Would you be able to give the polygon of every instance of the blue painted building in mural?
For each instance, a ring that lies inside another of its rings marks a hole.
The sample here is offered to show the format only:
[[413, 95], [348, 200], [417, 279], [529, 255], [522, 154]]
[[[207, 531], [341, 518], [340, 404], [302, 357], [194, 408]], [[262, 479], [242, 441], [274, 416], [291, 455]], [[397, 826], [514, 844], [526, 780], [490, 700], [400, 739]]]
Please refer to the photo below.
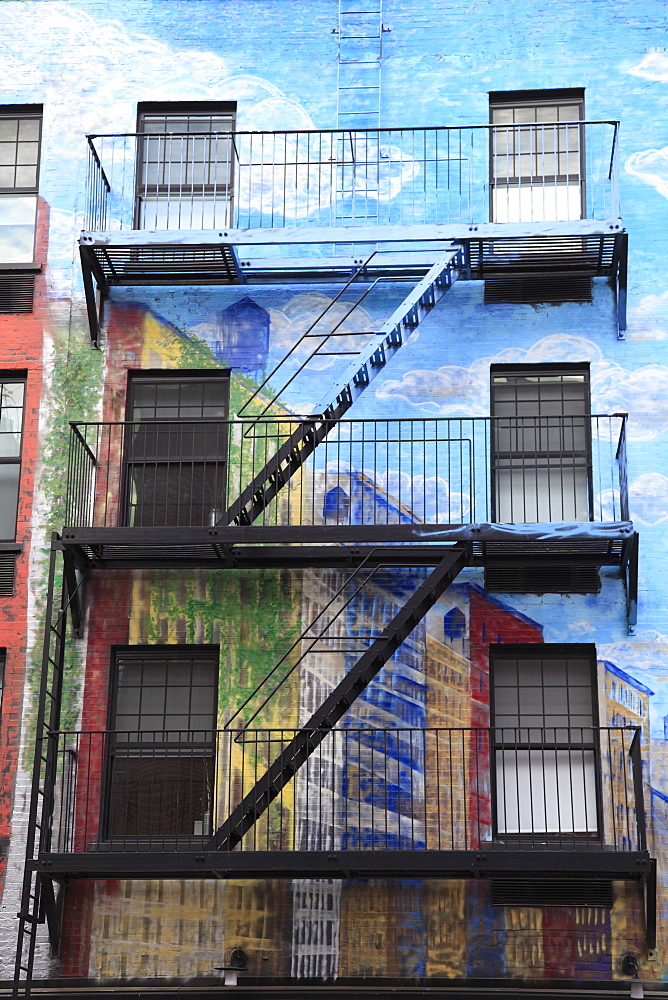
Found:
[[0, 517], [0, 815], [0, 983], [21, 997], [47, 987], [133, 994], [148, 987], [308, 996], [419, 989], [437, 998], [446, 991], [628, 990], [635, 968], [646, 989], [666, 982], [668, 630], [667, 532], [668, 333], [665, 7], [657, 0], [558, 0], [550, 4], [383, 0], [4, 0], [0, 15], [0, 473], [5, 518]]

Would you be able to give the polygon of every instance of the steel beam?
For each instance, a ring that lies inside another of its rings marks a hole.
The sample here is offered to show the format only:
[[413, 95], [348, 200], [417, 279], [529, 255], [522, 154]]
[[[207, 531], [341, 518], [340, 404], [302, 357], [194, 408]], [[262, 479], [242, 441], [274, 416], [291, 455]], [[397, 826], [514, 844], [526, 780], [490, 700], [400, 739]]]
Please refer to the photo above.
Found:
[[484, 845], [480, 849], [465, 851], [414, 850], [324, 851], [219, 851], [203, 850], [199, 852], [91, 852], [76, 854], [43, 854], [36, 863], [37, 870], [59, 878], [76, 879], [161, 877], [166, 878], [233, 878], [244, 877], [267, 878], [324, 877], [337, 879], [363, 877], [505, 878], [532, 875], [542, 878], [559, 878], [570, 873], [590, 880], [611, 879], [640, 881], [651, 877], [654, 862], [646, 853], [629, 851], [525, 850], [506, 850]]
[[213, 545], [235, 545], [309, 544], [321, 546], [331, 544], [386, 544], [394, 542], [410, 542], [414, 544], [473, 542], [502, 542], [520, 545], [538, 543], [547, 544], [556, 553], [563, 542], [563, 551], [573, 553], [573, 558], [577, 558], [576, 543], [598, 541], [602, 543], [625, 542], [634, 534], [633, 523], [629, 521], [587, 522], [568, 524], [529, 523], [525, 524], [456, 524], [306, 525], [250, 525], [206, 527], [129, 527], [91, 528], [65, 527], [60, 540], [64, 548], [69, 545], [86, 546], [187, 547]]
[[623, 552], [622, 559], [622, 573], [626, 595], [627, 628], [630, 635], [634, 634], [637, 623], [638, 591], [639, 534], [635, 531], [629, 538]]
[[80, 239], [81, 247], [180, 247], [225, 244], [237, 246], [261, 246], [353, 243], [357, 245], [384, 243], [402, 244], [419, 241], [457, 242], [467, 239], [487, 239], [562, 236], [609, 236], [624, 230], [621, 218], [610, 218], [603, 220], [581, 220], [554, 222], [505, 223], [435, 224], [356, 226], [332, 226], [199, 230], [154, 230], [82, 231]]

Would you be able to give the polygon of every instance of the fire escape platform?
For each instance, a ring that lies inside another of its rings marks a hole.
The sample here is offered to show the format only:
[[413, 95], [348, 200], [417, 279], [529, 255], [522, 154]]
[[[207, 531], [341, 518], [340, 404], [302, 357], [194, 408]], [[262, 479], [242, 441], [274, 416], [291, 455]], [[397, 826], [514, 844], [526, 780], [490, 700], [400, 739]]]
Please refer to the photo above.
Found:
[[543, 223], [514, 223], [385, 225], [259, 229], [81, 232], [80, 253], [92, 343], [98, 343], [101, 317], [98, 295], [106, 299], [112, 286], [242, 285], [296, 283], [328, 283], [345, 281], [360, 268], [371, 244], [378, 252], [371, 263], [357, 274], [357, 281], [416, 279], [424, 275], [440, 253], [454, 246], [463, 248], [465, 264], [458, 278], [486, 281], [486, 301], [530, 302], [557, 301], [590, 301], [590, 280], [595, 277], [606, 278], [614, 288], [617, 306], [619, 337], [626, 327], [627, 235], [619, 218]]
[[39, 853], [33, 870], [54, 879], [149, 878], [155, 876], [174, 878], [375, 878], [514, 878], [532, 873], [543, 878], [572, 876], [591, 881], [609, 879], [643, 881], [652, 874], [652, 862], [647, 851], [621, 851], [560, 846], [557, 851], [529, 840], [534, 844], [510, 850], [506, 844], [485, 843], [477, 850], [431, 850], [323, 851], [247, 850], [227, 852], [183, 850], [170, 852], [163, 849], [132, 852], [126, 844], [116, 849], [110, 844], [109, 849], [78, 853]]
[[[577, 273], [589, 276], [611, 276], [617, 247], [625, 233], [621, 219], [539, 223], [421, 224], [410, 225], [318, 226], [216, 230], [123, 230], [107, 232], [82, 231], [80, 245], [84, 273], [92, 274], [101, 289], [116, 285], [224, 284], [269, 283], [288, 280], [335, 280], [362, 262], [352, 253], [340, 252], [347, 246], [381, 245], [390, 252], [385, 261], [370, 268], [374, 275], [411, 276], [420, 265], [418, 259], [411, 261], [411, 244], [434, 243], [434, 249], [420, 250], [426, 266], [446, 244], [456, 243], [470, 246], [471, 272], [465, 276], [480, 280], [499, 271], [521, 270], [529, 274], [539, 272]], [[293, 245], [295, 256], [258, 255], [258, 250]], [[308, 254], [308, 247], [319, 246], [340, 247], [339, 252], [318, 255]]]
[[428, 524], [237, 526], [200, 527], [111, 527], [65, 528], [55, 545], [72, 556], [80, 568], [153, 568], [179, 566], [240, 569], [269, 567], [332, 568], [351, 566], [368, 557], [371, 548], [376, 562], [410, 566], [432, 565], [454, 544], [469, 543], [470, 565], [489, 565], [510, 560], [541, 563], [588, 562], [597, 565], [623, 565], [634, 531], [630, 520], [609, 523], [509, 524], [480, 524], [458, 525]]

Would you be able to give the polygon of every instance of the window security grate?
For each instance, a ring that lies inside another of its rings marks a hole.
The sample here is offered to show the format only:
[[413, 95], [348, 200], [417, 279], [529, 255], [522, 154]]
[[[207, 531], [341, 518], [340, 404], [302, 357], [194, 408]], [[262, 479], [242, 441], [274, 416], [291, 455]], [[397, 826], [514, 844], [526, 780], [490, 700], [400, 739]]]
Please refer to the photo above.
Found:
[[530, 276], [514, 276], [510, 274], [500, 277], [486, 277], [484, 285], [484, 300], [486, 304], [495, 303], [526, 303], [530, 304], [549, 303], [556, 304], [566, 302], [592, 302], [592, 284], [591, 277], [564, 275], [535, 274]]
[[34, 274], [14, 271], [0, 273], [0, 313], [31, 313], [33, 310]]
[[611, 907], [613, 903], [612, 882], [608, 880], [591, 880], [560, 878], [558, 879], [492, 879], [491, 884], [491, 905], [542, 907], [553, 906], [592, 906]]
[[598, 593], [601, 587], [600, 577], [596, 566], [585, 563], [570, 563], [562, 565], [510, 565], [495, 567], [486, 567], [485, 572], [485, 589], [492, 593], [504, 593], [508, 594], [519, 593], [543, 594], [550, 593], [575, 593], [579, 594]]
[[16, 556], [16, 552], [2, 552], [0, 555], [0, 597], [8, 597], [13, 595], [15, 574]]

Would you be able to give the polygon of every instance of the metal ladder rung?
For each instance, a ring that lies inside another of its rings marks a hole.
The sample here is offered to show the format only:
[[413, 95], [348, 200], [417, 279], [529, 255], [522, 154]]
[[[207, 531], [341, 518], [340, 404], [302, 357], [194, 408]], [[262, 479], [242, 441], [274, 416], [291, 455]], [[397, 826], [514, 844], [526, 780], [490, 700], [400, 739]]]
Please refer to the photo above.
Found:
[[313, 356], [322, 357], [341, 357], [353, 355], [357, 355], [359, 351], [352, 350], [354, 351], [317, 351]]

